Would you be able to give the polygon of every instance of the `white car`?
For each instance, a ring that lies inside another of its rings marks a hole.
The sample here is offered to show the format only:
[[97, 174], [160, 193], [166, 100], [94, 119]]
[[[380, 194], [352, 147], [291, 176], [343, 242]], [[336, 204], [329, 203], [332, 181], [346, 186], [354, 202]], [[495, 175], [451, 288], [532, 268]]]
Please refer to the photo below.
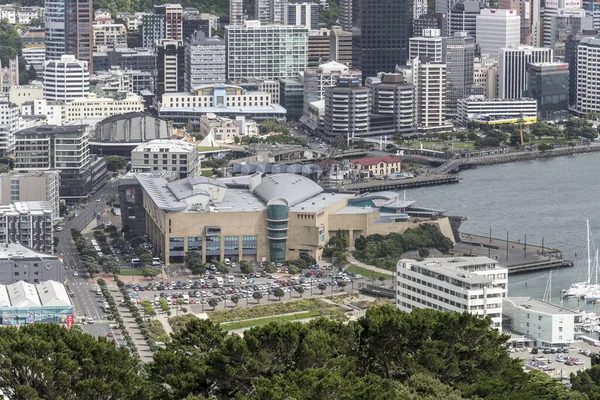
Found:
[[73, 274], [73, 276], [78, 276], [78, 272], [76, 271], [74, 271]]

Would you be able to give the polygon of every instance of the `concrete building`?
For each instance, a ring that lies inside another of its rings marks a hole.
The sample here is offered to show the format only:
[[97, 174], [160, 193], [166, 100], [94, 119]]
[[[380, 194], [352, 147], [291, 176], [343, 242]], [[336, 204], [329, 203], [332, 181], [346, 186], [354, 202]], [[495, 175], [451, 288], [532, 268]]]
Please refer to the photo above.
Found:
[[362, 175], [362, 177], [371, 178], [381, 176], [381, 177], [400, 172], [402, 160], [400, 158], [389, 156], [384, 156], [382, 157], [377, 157], [356, 159], [350, 161], [350, 168], [356, 176]]
[[132, 150], [142, 143], [158, 139], [169, 139], [172, 137], [173, 127], [171, 122], [153, 116], [142, 112], [134, 112], [108, 117], [96, 124], [95, 131], [89, 141], [90, 151], [93, 154], [106, 156], [111, 155], [118, 155], [130, 159]]
[[234, 83], [245, 78], [270, 79], [293, 78], [307, 67], [308, 59], [308, 28], [280, 25], [263, 25], [258, 21], [248, 21], [241, 25], [230, 26], [226, 27], [227, 65], [227, 81]]
[[353, 141], [367, 136], [369, 132], [369, 117], [370, 109], [369, 88], [360, 85], [360, 78], [352, 77], [339, 77], [336, 86], [326, 87], [324, 99], [325, 103], [324, 124], [323, 133], [328, 140], [336, 139], [341, 136], [346, 139], [348, 145]]
[[65, 105], [65, 122], [91, 119], [104, 119], [108, 114], [110, 116], [135, 112], [144, 112], [144, 104], [142, 100], [139, 96], [130, 93], [127, 97], [121, 99], [101, 98], [93, 94], [88, 97], [75, 99]]
[[422, 17], [414, 19], [413, 26], [413, 37], [423, 36], [424, 30], [429, 29], [443, 29], [440, 25], [440, 19], [432, 16], [424, 15]]
[[124, 24], [94, 24], [93, 27], [94, 40], [93, 45], [94, 52], [100, 51], [104, 51], [115, 42], [119, 44], [127, 44], [127, 30]]
[[[304, 84], [303, 93], [304, 98], [303, 103], [303, 115], [308, 116], [310, 104], [316, 101], [324, 100], [325, 96], [325, 89], [336, 85], [340, 77], [348, 78], [353, 77], [362, 81], [362, 75], [361, 71], [352, 69], [345, 65], [335, 62], [329, 62], [320, 65], [315, 68], [309, 68], [304, 71], [303, 80]], [[317, 127], [309, 127], [314, 130]]]
[[222, 106], [231, 107], [245, 107], [268, 106], [272, 104], [271, 95], [265, 92], [247, 91], [240, 86], [220, 84], [215, 84], [198, 87], [190, 93], [178, 92], [180, 93], [165, 93], [162, 97], [162, 106], [170, 108], [187, 107], [218, 107]]
[[280, 104], [280, 84], [278, 80], [259, 80], [257, 88], [258, 92], [263, 92], [269, 94], [271, 97], [271, 104]]
[[443, 61], [446, 65], [446, 81], [447, 85], [446, 94], [446, 114], [448, 118], [455, 119], [457, 108], [457, 100], [468, 97], [473, 85], [474, 60], [475, 50], [475, 40], [464, 32], [460, 32], [449, 38], [444, 38], [443, 43]]
[[353, 24], [353, 9], [354, 9], [352, 0], [340, 0], [339, 5], [339, 19], [340, 29], [348, 32], [352, 32]]
[[531, 46], [524, 46], [521, 45], [499, 49], [499, 56], [498, 83], [498, 98], [518, 99], [523, 97], [523, 93], [526, 87], [527, 69], [527, 64], [532, 63], [549, 62], [553, 62], [553, 50], [548, 48], [539, 48]]
[[74, 313], [74, 308], [65, 288], [60, 282], [52, 281], [41, 282], [35, 285], [23, 281], [19, 281], [9, 285], [0, 285], [0, 323], [5, 326], [16, 326], [35, 323], [54, 323], [56, 324], [65, 323], [68, 317]]
[[0, 243], [18, 243], [28, 247], [33, 250], [51, 254], [53, 253], [53, 212], [52, 205], [47, 202], [34, 201], [32, 202], [13, 202], [6, 204], [0, 204]]
[[[0, 293], [5, 285], [10, 285], [20, 281], [26, 282], [30, 284], [36, 284], [46, 281], [50, 281], [63, 282], [65, 269], [60, 259], [56, 256], [37, 251], [18, 243], [3, 243], [0, 247], [0, 286]], [[5, 214], [0, 219], [6, 219]]]
[[94, 187], [105, 182], [106, 176], [106, 163], [104, 159], [93, 160], [90, 156], [89, 147], [89, 127], [85, 125], [71, 125], [67, 126], [40, 126], [24, 129], [16, 133], [15, 160], [15, 171], [24, 172], [55, 170], [60, 170], [60, 197], [68, 200], [79, 199], [83, 197], [87, 197]]
[[394, 72], [397, 65], [406, 65], [408, 59], [409, 40], [413, 32], [413, 0], [400, 0], [392, 5], [376, 0], [362, 0], [357, 15], [357, 28], [356, 32], [360, 32], [360, 36], [357, 36], [357, 50], [360, 50], [360, 65], [354, 65], [355, 69], [359, 67], [365, 76], [376, 76], [380, 72]]
[[285, 25], [294, 26], [302, 26], [307, 28], [310, 30], [319, 30], [319, 5], [314, 2], [286, 2], [284, 5], [284, 19]]
[[532, 45], [531, 25], [531, 11], [532, 5], [530, 0], [499, 0], [498, 5], [498, 9], [515, 10], [519, 16], [521, 21], [521, 44]]
[[303, 82], [297, 79], [280, 79], [280, 103], [287, 111], [287, 117], [296, 119], [301, 117], [303, 115], [304, 93], [304, 86]]
[[600, 95], [600, 87], [595, 84], [598, 73], [596, 66], [600, 61], [600, 38], [596, 37], [583, 37], [576, 48], [577, 50], [577, 66], [576, 77], [577, 81], [576, 88], [575, 106], [572, 110], [580, 116], [584, 116], [591, 112], [600, 112], [600, 104], [597, 100]]
[[340, 27], [336, 26], [332, 26], [330, 34], [330, 51], [329, 60], [334, 61], [347, 66], [353, 69], [353, 54], [352, 33], [344, 30]]
[[14, 134], [24, 126], [24, 122], [19, 112], [20, 111], [18, 106], [9, 102], [0, 102], [0, 154], [6, 156], [10, 154], [14, 151], [15, 141]]
[[71, 55], [81, 62], [85, 62], [88, 66], [89, 74], [93, 75], [93, 42], [94, 38], [93, 33], [93, 2], [85, 0], [65, 0], [64, 27], [64, 54]]
[[583, 336], [583, 317], [581, 313], [564, 307], [528, 297], [508, 297], [503, 299], [503, 307], [502, 312], [508, 323], [508, 327], [513, 331], [526, 336], [534, 341], [533, 345], [537, 347], [559, 347], [568, 346]]
[[366, 85], [370, 88], [371, 108], [369, 120], [369, 125], [370, 135], [375, 136], [392, 136], [400, 134], [406, 137], [412, 137], [416, 133], [415, 102], [415, 89], [413, 85], [408, 83], [401, 74], [381, 74], [376, 78], [367, 78]]
[[174, 92], [180, 92], [184, 90], [185, 76], [185, 48], [181, 42], [177, 40], [169, 40], [165, 39], [156, 48], [157, 53], [156, 60], [156, 93], [159, 98], [163, 93]]
[[229, 0], [229, 26], [239, 25], [243, 25], [245, 19], [245, 15], [243, 9], [243, 0]]
[[413, 20], [415, 20], [428, 13], [428, 5], [426, 0], [413, 0]]
[[472, 94], [478, 94], [483, 96], [486, 98], [498, 98], [498, 64], [497, 60], [485, 57], [481, 57], [475, 60], [474, 64], [473, 81], [473, 86], [471, 90]]
[[89, 93], [89, 86], [90, 74], [87, 61], [80, 61], [71, 55], [64, 55], [58, 61], [54, 60], [46, 61], [44, 65], [44, 74], [43, 83], [44, 97], [46, 100], [67, 102], [77, 98], [86, 97]]
[[312, 68], [329, 61], [331, 41], [330, 37], [331, 33], [330, 29], [322, 28], [323, 29], [309, 31], [308, 42], [308, 68]]
[[429, 62], [426, 58], [422, 60], [419, 56], [412, 61], [412, 77], [415, 88], [416, 120], [419, 131], [422, 132], [437, 131], [451, 129], [453, 125], [446, 118], [446, 88], [447, 90], [446, 75], [447, 68], [446, 64]]
[[66, 110], [65, 103], [62, 102], [48, 101], [44, 99], [40, 99], [29, 102], [23, 103], [21, 107], [21, 116], [45, 116], [46, 118], [45, 122], [49, 125], [63, 125], [66, 119]]
[[537, 100], [524, 98], [520, 99], [486, 99], [481, 96], [470, 96], [469, 98], [458, 100], [458, 106], [457, 119], [459, 124], [466, 126], [470, 121], [482, 124], [487, 124], [516, 123], [519, 119], [523, 119], [528, 122], [536, 122], [537, 118]]
[[425, 58], [427, 57], [431, 62], [438, 63], [443, 63], [443, 39], [441, 36], [441, 31], [438, 29], [434, 29], [430, 30], [425, 30], [422, 37], [413, 37], [409, 39], [409, 60], [412, 60], [417, 57]]
[[147, 172], [158, 171], [177, 172], [180, 179], [200, 175], [200, 158], [196, 145], [178, 140], [171, 140], [159, 139], [138, 145], [131, 153], [131, 171], [136, 172]]
[[12, 202], [32, 202], [39, 201], [48, 202], [52, 208], [52, 218], [55, 219], [59, 217], [59, 195], [60, 179], [58, 171], [34, 171], [30, 173], [19, 173], [13, 172], [0, 174], [0, 203], [4, 204], [8, 204]]
[[495, 260], [485, 257], [453, 257], [451, 258], [430, 258], [420, 261], [405, 259], [398, 261], [397, 268], [397, 307], [401, 310], [409, 312], [414, 309], [431, 308], [442, 311], [457, 312], [468, 312], [483, 318], [491, 318], [492, 327], [502, 331], [502, 323], [503, 299], [507, 295], [508, 269], [502, 266]]
[[28, 65], [33, 66], [37, 71], [41, 71], [43, 67], [45, 60], [45, 52], [46, 54], [45, 46], [35, 46], [37, 47], [22, 48], [22, 56], [26, 61]]
[[42, 85], [24, 85], [20, 86], [11, 86], [9, 93], [9, 101], [14, 104], [20, 106], [24, 103], [44, 98], [44, 93]]
[[144, 14], [142, 17], [142, 46], [145, 48], [152, 48], [155, 43], [162, 41], [165, 37], [165, 18], [164, 14]]
[[467, 32], [470, 37], [477, 38], [477, 18], [485, 6], [484, 2], [474, 1], [457, 2], [450, 10], [447, 17], [447, 35], [452, 36], [458, 32]]
[[571, 108], [575, 108], [577, 93], [577, 87], [578, 71], [577, 67], [578, 59], [578, 52], [577, 48], [580, 42], [584, 37], [588, 37], [592, 38], [596, 37], [597, 33], [594, 29], [593, 31], [587, 31], [582, 33], [572, 34], [568, 36], [565, 42], [565, 55], [564, 62], [569, 63], [569, 103]]
[[32, 20], [37, 18], [41, 18], [44, 11], [43, 7], [24, 7], [19, 8], [17, 12], [17, 19], [18, 23], [23, 25], [27, 25], [31, 24]]
[[60, 60], [61, 56], [65, 54], [65, 0], [45, 0], [45, 37], [42, 38], [42, 43], [45, 43], [46, 57], [47, 60]]
[[476, 42], [480, 47], [482, 55], [487, 55], [491, 58], [497, 58], [500, 49], [511, 46], [518, 46], [520, 43], [520, 18], [515, 10], [482, 9], [480, 13], [476, 18]]
[[[322, 256], [322, 247], [334, 234], [343, 234], [351, 244], [357, 236], [376, 233], [385, 234], [392, 232], [401, 233], [409, 227], [415, 227], [415, 223], [395, 222], [395, 216], [406, 211], [406, 204], [402, 203], [397, 193], [371, 193], [358, 196], [352, 193], [325, 193], [323, 188], [306, 177], [294, 174], [274, 174], [264, 178], [259, 173], [242, 180], [236, 177], [236, 182], [215, 180], [203, 177], [196, 177], [170, 182], [164, 178], [150, 177], [138, 175], [143, 194], [143, 205], [146, 215], [146, 231], [157, 248], [157, 253], [168, 264], [182, 263], [186, 251], [195, 250], [207, 261], [228, 259], [253, 261], [268, 260], [276, 262], [297, 259], [301, 253], [306, 253], [320, 262]], [[416, 221], [436, 224], [443, 232], [451, 232], [447, 218], [440, 218], [433, 221]]]
[[223, 118], [211, 113], [203, 115], [200, 121], [200, 134], [205, 138], [203, 142], [209, 138], [214, 145], [228, 144], [232, 144], [236, 143], [236, 138], [240, 138], [244, 136], [254, 136], [258, 135], [258, 129], [256, 123], [250, 120], [248, 121], [243, 117], [238, 117], [234, 120], [229, 118]]
[[161, 5], [154, 5], [154, 12], [155, 14], [164, 16], [164, 39], [183, 42], [183, 9], [181, 4], [166, 3]]
[[562, 119], [568, 113], [569, 105], [569, 65], [565, 63], [529, 63], [527, 69], [527, 73], [526, 88], [523, 96], [537, 100], [538, 116], [543, 119]]
[[185, 50], [185, 90], [189, 92], [198, 86], [219, 83], [225, 83], [226, 79], [226, 61], [225, 42], [221, 39], [217, 37], [207, 38], [203, 31], [197, 31], [189, 37], [186, 43]]

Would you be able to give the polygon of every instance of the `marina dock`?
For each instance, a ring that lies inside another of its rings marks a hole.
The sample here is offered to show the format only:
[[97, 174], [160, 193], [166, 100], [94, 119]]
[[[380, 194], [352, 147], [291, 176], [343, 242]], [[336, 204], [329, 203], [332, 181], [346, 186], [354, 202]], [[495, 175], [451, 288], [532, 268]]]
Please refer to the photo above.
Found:
[[485, 256], [498, 260], [502, 265], [508, 268], [508, 274], [514, 274], [567, 267], [571, 267], [574, 265], [572, 261], [563, 259], [561, 250], [526, 243], [521, 239], [515, 241], [465, 233], [461, 232], [459, 242], [454, 246], [454, 255], [462, 255]]
[[413, 178], [394, 180], [381, 180], [371, 179], [367, 181], [348, 184], [341, 186], [336, 186], [336, 188], [362, 193], [380, 191], [394, 191], [427, 186], [457, 183], [459, 182], [459, 176], [452, 174], [436, 174], [434, 175], [424, 175]]

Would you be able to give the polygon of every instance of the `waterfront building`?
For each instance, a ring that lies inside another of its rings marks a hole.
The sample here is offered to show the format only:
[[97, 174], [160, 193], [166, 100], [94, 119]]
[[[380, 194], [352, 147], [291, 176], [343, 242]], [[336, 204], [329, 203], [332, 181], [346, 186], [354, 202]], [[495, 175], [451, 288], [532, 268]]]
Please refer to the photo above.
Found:
[[423, 31], [423, 36], [409, 38], [409, 60], [412, 60], [417, 57], [425, 58], [426, 56], [431, 62], [438, 63], [443, 63], [443, 39], [441, 36], [441, 31], [438, 29], [433, 29]]
[[523, 93], [526, 87], [527, 71], [527, 64], [532, 63], [553, 62], [553, 50], [549, 48], [541, 48], [530, 46], [519, 45], [500, 49], [499, 53], [498, 85], [498, 98], [518, 99], [523, 97]]
[[415, 309], [430, 308], [450, 312], [468, 312], [483, 318], [490, 318], [492, 322], [492, 327], [502, 331], [502, 322], [503, 300], [507, 293], [508, 277], [508, 269], [502, 266], [495, 260], [485, 257], [448, 257], [444, 258], [430, 258], [420, 261], [405, 259], [398, 261], [397, 268], [397, 307], [401, 310], [409, 312]]
[[361, 35], [357, 37], [358, 43], [356, 48], [359, 52], [360, 63], [353, 66], [360, 69], [365, 77], [375, 76], [380, 72], [394, 72], [397, 65], [405, 65], [409, 59], [409, 40], [413, 32], [413, 0], [401, 0], [392, 6], [382, 0], [361, 0], [358, 12], [358, 31]]
[[339, 77], [335, 86], [330, 86], [325, 88], [325, 94], [324, 98], [325, 102], [324, 125], [323, 132], [326, 138], [330, 140], [336, 139], [341, 136], [346, 139], [348, 145], [353, 141], [367, 136], [369, 131], [369, 112], [370, 114], [369, 88], [361, 85], [360, 78], [354, 77]]
[[62, 55], [59, 61], [53, 60], [46, 61], [44, 65], [44, 74], [43, 83], [44, 97], [46, 100], [67, 102], [77, 98], [86, 97], [89, 93], [89, 86], [90, 74], [88, 62], [78, 60], [72, 55]]
[[191, 35], [186, 43], [185, 50], [185, 91], [191, 91], [198, 86], [219, 83], [225, 83], [226, 77], [226, 61], [225, 42], [221, 39], [217, 37], [207, 38], [204, 32], [198, 31]]
[[577, 69], [576, 74], [577, 78], [576, 93], [576, 102], [573, 110], [580, 116], [584, 116], [591, 112], [600, 112], [600, 104], [597, 100], [600, 95], [600, 88], [595, 84], [598, 72], [596, 66], [600, 61], [600, 37], [583, 37], [580, 41], [577, 47]]
[[0, 322], [4, 325], [16, 326], [37, 323], [51, 323], [60, 324], [65, 322], [69, 315], [73, 315], [74, 311], [73, 305], [62, 282], [49, 280], [35, 285], [24, 281], [20, 281], [7, 285], [0, 285], [0, 312], [2, 316]]
[[569, 105], [569, 65], [565, 63], [529, 63], [527, 69], [527, 85], [523, 96], [535, 99], [538, 104], [538, 114], [543, 119], [558, 119], [567, 116]]
[[530, 297], [505, 297], [503, 301], [502, 312], [506, 318], [508, 324], [508, 328], [533, 340], [533, 345], [537, 347], [567, 347], [575, 341], [580, 340], [584, 334], [583, 329], [583, 318], [582, 313]]
[[420, 132], [437, 131], [451, 129], [453, 125], [446, 118], [446, 74], [447, 68], [446, 64], [430, 62], [427, 58], [423, 59], [417, 57], [412, 62], [412, 82], [415, 87], [416, 117], [417, 125]]
[[[4, 242], [0, 247], [0, 294], [5, 285], [10, 285], [20, 281], [35, 284], [46, 281], [50, 281], [63, 282], [65, 269], [61, 261], [58, 257], [51, 254], [51, 252], [46, 253], [39, 250], [34, 250], [22, 244], [13, 242]], [[13, 217], [5, 214], [0, 214], [0, 227], [7, 219], [10, 224]], [[37, 222], [37, 217], [29, 221], [37, 228], [46, 229], [42, 227], [43, 224]], [[0, 235], [5, 234], [5, 230], [6, 226], [3, 226]], [[24, 215], [22, 209], [16, 213]], [[41, 220], [45, 224], [49, 221]]]
[[60, 179], [58, 171], [35, 171], [28, 173], [24, 173], [12, 172], [0, 174], [0, 204], [8, 204], [13, 201], [20, 202], [40, 201], [50, 203], [52, 210], [52, 219], [57, 219], [59, 216], [59, 195]]
[[570, 34], [565, 41], [565, 55], [564, 62], [568, 63], [569, 67], [569, 101], [570, 107], [574, 108], [576, 103], [577, 93], [578, 67], [577, 68], [578, 58], [578, 51], [577, 49], [580, 42], [584, 37], [588, 37], [592, 38], [596, 37], [597, 33], [594, 29], [594, 31], [587, 31], [580, 33]]
[[302, 27], [279, 25], [263, 25], [258, 21], [247, 21], [242, 25], [226, 26], [227, 66], [227, 81], [234, 83], [246, 78], [269, 79], [294, 78], [300, 72], [304, 71], [308, 63], [308, 28]]
[[196, 145], [180, 140], [159, 139], [138, 145], [131, 153], [131, 171], [136, 172], [166, 171], [179, 173], [179, 179], [200, 175], [200, 157]]
[[[28, 247], [33, 250], [51, 254], [53, 253], [53, 209], [50, 203], [43, 201], [15, 202], [14, 201], [6, 204], [0, 204], [0, 243], [4, 244], [1, 248], [5, 248], [7, 244], [20, 244]], [[0, 273], [1, 280], [2, 273]]]
[[370, 178], [387, 176], [389, 174], [399, 173], [401, 170], [401, 165], [402, 161], [400, 158], [389, 156], [385, 156], [381, 157], [377, 157], [356, 159], [350, 161], [350, 169], [354, 172], [354, 176], [362, 175], [363, 177]]
[[468, 97], [473, 84], [474, 61], [475, 49], [475, 39], [471, 37], [467, 36], [466, 32], [459, 32], [452, 37], [443, 39], [443, 61], [446, 65], [446, 81], [447, 85], [446, 94], [446, 115], [450, 118], [455, 118], [457, 107], [457, 100]]
[[370, 88], [371, 108], [369, 118], [369, 126], [370, 136], [377, 137], [383, 135], [402, 135], [408, 137], [414, 136], [416, 131], [415, 106], [415, 90], [414, 85], [408, 83], [401, 74], [397, 73], [393, 74], [383, 73], [376, 78], [367, 78], [366, 85]]
[[468, 98], [458, 100], [457, 121], [462, 126], [468, 126], [468, 122], [474, 122], [482, 124], [487, 124], [516, 123], [520, 120], [524, 120], [529, 123], [537, 121], [537, 101], [534, 99], [520, 98], [522, 99], [487, 99], [482, 96], [472, 96]]
[[515, 10], [482, 9], [480, 13], [476, 18], [476, 42], [480, 47], [482, 55], [486, 55], [492, 58], [497, 58], [501, 48], [512, 46], [518, 46], [520, 43], [520, 27], [521, 23], [520, 18]]

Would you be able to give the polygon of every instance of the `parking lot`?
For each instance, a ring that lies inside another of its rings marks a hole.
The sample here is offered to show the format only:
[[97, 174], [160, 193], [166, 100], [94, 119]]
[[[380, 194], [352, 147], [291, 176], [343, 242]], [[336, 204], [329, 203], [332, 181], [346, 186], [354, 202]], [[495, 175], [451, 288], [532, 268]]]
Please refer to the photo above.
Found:
[[539, 350], [537, 354], [532, 354], [530, 348], [522, 349], [511, 354], [511, 357], [519, 358], [523, 360], [526, 368], [531, 369], [536, 369], [547, 372], [554, 377], [559, 377], [568, 378], [570, 374], [591, 367], [591, 354], [600, 352], [598, 348], [592, 345], [582, 342], [574, 342], [572, 346], [564, 351], [554, 349], [556, 352]]

